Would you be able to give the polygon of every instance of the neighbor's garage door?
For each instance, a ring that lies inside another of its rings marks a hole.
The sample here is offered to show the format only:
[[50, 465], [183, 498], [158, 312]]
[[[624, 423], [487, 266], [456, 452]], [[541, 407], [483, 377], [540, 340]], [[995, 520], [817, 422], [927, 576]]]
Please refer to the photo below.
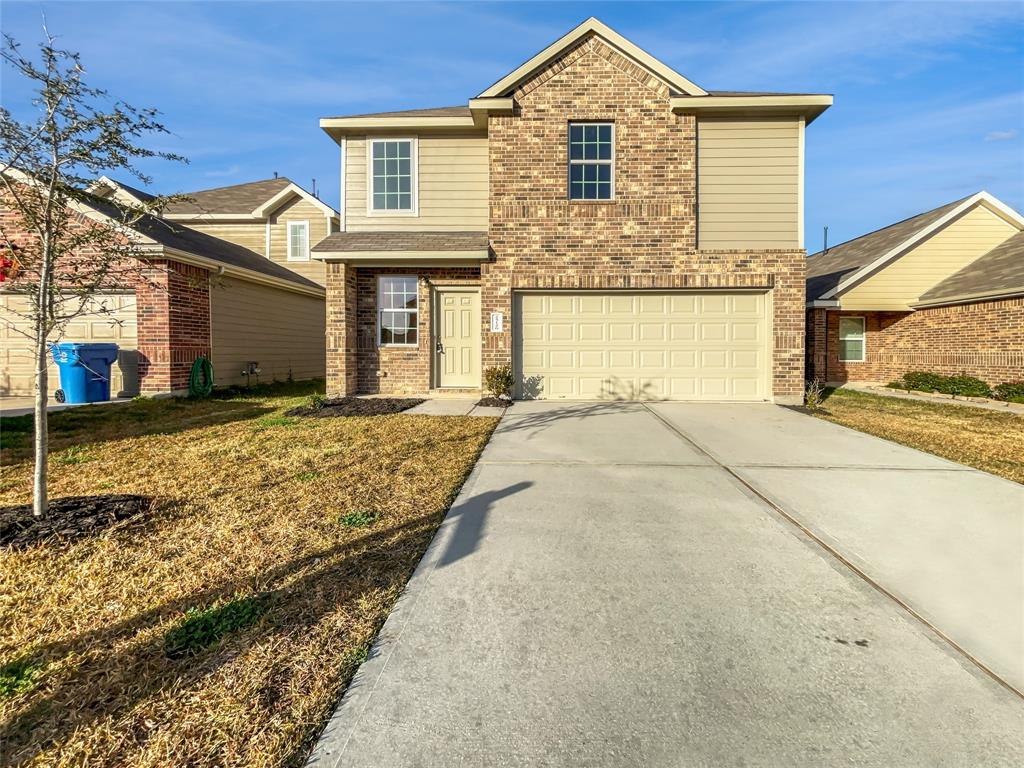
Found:
[[521, 383], [519, 396], [531, 398], [724, 400], [752, 401], [769, 399], [768, 379], [769, 375], [767, 301], [765, 293], [670, 293], [648, 292], [626, 293], [520, 293], [515, 296], [515, 357]]
[[[93, 299], [89, 306], [89, 311], [70, 322], [63, 335], [62, 341], [99, 342], [111, 342], [119, 345], [119, 357], [112, 369], [111, 396], [138, 394], [136, 301], [134, 294], [102, 294]], [[25, 317], [28, 299], [21, 295], [0, 295], [0, 395], [25, 395], [33, 393], [34, 372], [32, 342], [22, 331], [32, 327]], [[49, 357], [49, 389], [51, 395], [59, 386], [59, 373]]]

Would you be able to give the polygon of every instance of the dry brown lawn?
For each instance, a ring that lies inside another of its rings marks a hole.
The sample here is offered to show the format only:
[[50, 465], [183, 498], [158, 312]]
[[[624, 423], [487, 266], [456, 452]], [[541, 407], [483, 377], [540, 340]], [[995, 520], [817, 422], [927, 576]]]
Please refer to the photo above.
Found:
[[1024, 416], [965, 406], [900, 399], [840, 389], [834, 391], [823, 404], [824, 411], [816, 414], [821, 418], [995, 474], [1024, 484]]
[[[203, 401], [150, 401], [67, 411], [52, 418], [52, 496], [132, 492], [158, 498], [150, 517], [70, 544], [50, 543], [0, 551], [0, 668], [37, 671], [22, 677], [25, 688], [0, 700], [0, 762], [17, 765], [160, 766], [191, 765], [276, 766], [299, 765], [406, 582], [495, 425], [496, 419], [399, 415], [326, 419], [288, 418], [280, 414], [304, 401], [301, 386], [288, 392]], [[262, 606], [255, 620], [191, 656], [169, 658], [164, 639], [196, 611], [252, 600]], [[26, 503], [30, 498], [28, 435], [5, 431], [0, 506]]]

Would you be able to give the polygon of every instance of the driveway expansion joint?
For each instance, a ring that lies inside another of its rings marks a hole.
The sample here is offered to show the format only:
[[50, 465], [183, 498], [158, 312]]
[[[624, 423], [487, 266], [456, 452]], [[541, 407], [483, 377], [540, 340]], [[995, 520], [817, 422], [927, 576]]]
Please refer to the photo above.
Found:
[[[763, 503], [798, 529], [808, 538], [880, 593], [891, 600], [992, 679], [1023, 700], [1024, 693], [1001, 676], [935, 625], [901, 598], [875, 580], [771, 498], [749, 480], [740, 475], [713, 453], [705, 448], [668, 420], [649, 407], [645, 402], [642, 406], [667, 429], [692, 447], [705, 455], [743, 487], [753, 494]], [[931, 471], [950, 471], [945, 468], [937, 468]], [[976, 472], [972, 468], [964, 467], [967, 472]], [[951, 471], [960, 471], [953, 467]]]

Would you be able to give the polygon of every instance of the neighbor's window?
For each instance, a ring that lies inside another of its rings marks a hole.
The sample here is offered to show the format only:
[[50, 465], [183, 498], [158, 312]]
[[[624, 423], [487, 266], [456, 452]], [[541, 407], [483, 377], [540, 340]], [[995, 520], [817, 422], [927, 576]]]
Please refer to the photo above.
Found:
[[411, 139], [379, 139], [371, 141], [371, 185], [370, 204], [373, 213], [415, 213], [415, 178], [416, 142]]
[[287, 224], [287, 261], [309, 261], [309, 225], [308, 221], [289, 221]]
[[610, 123], [570, 123], [569, 128], [569, 198], [573, 200], [611, 200], [614, 194], [614, 125]]
[[380, 276], [378, 287], [379, 345], [402, 345], [413, 346], [417, 344], [418, 308], [417, 277], [413, 276]]
[[841, 317], [839, 321], [839, 360], [846, 362], [863, 362], [865, 358], [865, 321], [863, 317]]

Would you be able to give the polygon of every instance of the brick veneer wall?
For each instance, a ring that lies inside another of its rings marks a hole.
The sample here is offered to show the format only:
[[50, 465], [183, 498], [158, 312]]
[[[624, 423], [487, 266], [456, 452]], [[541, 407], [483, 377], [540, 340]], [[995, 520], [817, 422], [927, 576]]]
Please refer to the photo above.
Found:
[[[106, 274], [100, 285], [103, 290], [134, 290], [136, 295], [140, 389], [143, 395], [186, 390], [191, 366], [196, 357], [210, 354], [209, 271], [170, 260], [141, 260], [127, 255], [105, 267]], [[0, 220], [7, 234], [19, 247], [18, 252], [24, 262], [23, 279], [37, 280], [38, 250], [36, 236], [26, 230], [5, 196], [0, 194]], [[81, 285], [100, 258], [96, 246], [84, 247], [62, 260], [61, 269], [69, 272], [77, 270], [79, 279], [71, 281], [70, 285]], [[80, 213], [70, 211], [66, 225], [70, 229], [106, 226]], [[10, 287], [4, 288], [17, 290], [17, 278]]]
[[[328, 381], [326, 390], [333, 396], [356, 394], [404, 394], [425, 393], [433, 387], [433, 347], [434, 325], [432, 288], [450, 285], [480, 285], [480, 271], [478, 267], [394, 268], [358, 268], [338, 263], [328, 263], [326, 276], [327, 292]], [[419, 307], [417, 347], [379, 347], [377, 343], [377, 278], [386, 275], [414, 275], [419, 279], [418, 288]]]
[[[827, 380], [831, 382], [888, 382], [911, 370], [930, 371], [949, 375], [967, 373], [993, 384], [1024, 379], [1024, 298], [1017, 298], [919, 310], [911, 313], [883, 312], [828, 312]], [[866, 361], [861, 363], [839, 361], [838, 326], [840, 316], [864, 316], [866, 331]], [[823, 339], [815, 337], [814, 357], [824, 359]]]
[[[804, 351], [804, 251], [698, 251], [696, 233], [696, 122], [692, 115], [674, 115], [669, 108], [669, 87], [594, 37], [586, 38], [516, 90], [514, 114], [489, 118], [490, 196], [490, 242], [496, 258], [482, 268], [483, 366], [511, 362], [513, 326], [507, 322], [503, 333], [490, 333], [487, 321], [490, 312], [501, 311], [511, 320], [513, 290], [527, 288], [574, 289], [690, 288], [694, 289], [763, 288], [771, 291], [774, 317], [773, 388], [776, 398], [799, 398], [803, 389]], [[567, 125], [570, 120], [614, 121], [616, 135], [615, 200], [597, 202], [567, 201]]]
[[197, 357], [211, 355], [209, 272], [200, 268], [168, 260], [146, 262], [136, 289], [140, 386], [143, 394], [185, 391], [187, 387], [192, 364]]

